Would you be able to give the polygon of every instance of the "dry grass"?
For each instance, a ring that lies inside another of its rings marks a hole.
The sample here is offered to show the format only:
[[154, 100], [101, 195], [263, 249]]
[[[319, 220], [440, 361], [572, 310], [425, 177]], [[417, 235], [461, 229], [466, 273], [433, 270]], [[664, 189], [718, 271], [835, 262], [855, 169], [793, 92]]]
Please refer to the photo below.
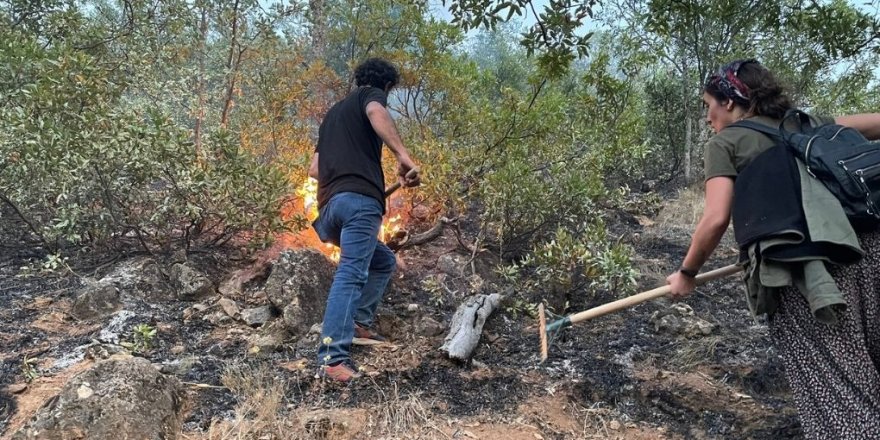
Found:
[[690, 370], [698, 366], [714, 363], [716, 350], [719, 344], [724, 338], [721, 336], [710, 336], [694, 339], [688, 339], [682, 340], [676, 343], [677, 346], [674, 355], [670, 358], [671, 363], [684, 370]]
[[383, 395], [385, 402], [381, 407], [379, 420], [381, 431], [388, 434], [397, 435], [409, 432], [423, 428], [432, 424], [430, 418], [431, 412], [430, 410], [431, 404], [423, 401], [420, 395], [412, 394], [401, 400], [397, 387], [395, 386], [392, 393], [388, 394], [378, 389]]
[[236, 419], [212, 423], [207, 435], [208, 440], [236, 440], [279, 439], [300, 440], [299, 429], [294, 429], [289, 422], [280, 416], [286, 384], [273, 376], [267, 367], [254, 367], [243, 364], [233, 364], [226, 369], [221, 378], [222, 383], [236, 395], [240, 403], [236, 409]]
[[[308, 407], [288, 408], [284, 402], [284, 394], [288, 384], [274, 376], [270, 365], [253, 366], [237, 362], [227, 367], [221, 378], [222, 384], [235, 394], [239, 402], [233, 419], [213, 421], [207, 433], [200, 435], [193, 433], [182, 437], [188, 440], [334, 440], [352, 438], [372, 438], [376, 436], [387, 439], [448, 437], [439, 429], [432, 419], [433, 403], [416, 394], [401, 396], [396, 386], [392, 390], [384, 389], [374, 382], [374, 392], [381, 397], [381, 403], [363, 409], [338, 407], [335, 401], [320, 398]], [[434, 436], [425, 437], [425, 432], [433, 432]], [[324, 395], [318, 390], [317, 396]]]
[[700, 219], [704, 208], [704, 192], [702, 184], [694, 184], [679, 191], [677, 197], [665, 203], [663, 207], [658, 214], [656, 219], [657, 225], [663, 228], [682, 228], [693, 230]]
[[620, 416], [617, 414], [604, 403], [598, 402], [588, 408], [577, 408], [577, 417], [581, 420], [582, 430], [580, 438], [585, 439], [606, 439], [611, 438], [612, 432], [609, 425]]

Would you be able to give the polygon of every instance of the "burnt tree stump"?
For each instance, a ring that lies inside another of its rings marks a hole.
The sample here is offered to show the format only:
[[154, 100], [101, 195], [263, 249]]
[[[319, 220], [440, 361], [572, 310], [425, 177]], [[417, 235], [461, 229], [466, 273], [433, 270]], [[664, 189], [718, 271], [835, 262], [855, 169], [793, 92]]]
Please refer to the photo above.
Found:
[[452, 319], [450, 331], [440, 349], [445, 352], [449, 358], [464, 361], [468, 361], [479, 342], [484, 324], [489, 315], [498, 307], [503, 296], [496, 293], [490, 295], [480, 294], [470, 298], [458, 308]]

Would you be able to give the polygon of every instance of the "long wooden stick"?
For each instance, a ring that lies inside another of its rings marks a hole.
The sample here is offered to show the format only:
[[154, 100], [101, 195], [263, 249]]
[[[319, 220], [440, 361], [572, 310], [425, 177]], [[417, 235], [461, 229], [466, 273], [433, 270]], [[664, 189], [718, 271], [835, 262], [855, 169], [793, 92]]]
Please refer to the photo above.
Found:
[[[668, 284], [648, 291], [643, 292], [571, 315], [545, 325], [545, 319], [542, 307], [539, 313], [539, 320], [541, 336], [541, 351], [542, 363], [548, 356], [547, 334], [570, 326], [576, 323], [588, 320], [634, 306], [641, 303], [663, 296], [669, 293], [671, 289]], [[735, 265], [730, 265], [698, 275], [695, 280], [697, 285], [701, 285], [713, 280], [731, 275], [741, 271], [742, 267]]]
[[[580, 322], [611, 313], [666, 295], [670, 292], [671, 288], [668, 284], [660, 287], [634, 295], [584, 311], [571, 315], [568, 317], [572, 324]], [[713, 280], [725, 277], [741, 271], [742, 267], [735, 265], [730, 265], [698, 275], [695, 280], [697, 285], [701, 285]]]

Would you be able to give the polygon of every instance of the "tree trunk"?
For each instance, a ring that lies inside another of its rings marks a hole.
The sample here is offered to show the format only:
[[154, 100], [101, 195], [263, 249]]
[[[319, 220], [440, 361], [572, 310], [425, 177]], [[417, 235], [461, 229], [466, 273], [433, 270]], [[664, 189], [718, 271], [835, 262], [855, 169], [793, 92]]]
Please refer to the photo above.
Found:
[[207, 55], [206, 51], [207, 33], [207, 5], [202, 4], [202, 7], [199, 34], [199, 53], [197, 85], [197, 98], [196, 119], [194, 129], [194, 141], [197, 158], [202, 156], [202, 145], [201, 141], [203, 124], [205, 112], [205, 63]]
[[690, 184], [693, 179], [692, 161], [693, 147], [693, 122], [688, 110], [686, 108], [685, 147], [685, 154], [684, 158], [685, 160], [684, 167], [686, 183]]
[[311, 21], [310, 36], [312, 41], [312, 45], [310, 51], [310, 61], [314, 61], [325, 57], [326, 44], [325, 39], [327, 29], [325, 5], [325, 0], [309, 0], [309, 8], [311, 16]]
[[237, 43], [238, 31], [238, 16], [239, 0], [235, 0], [233, 7], [233, 12], [229, 54], [226, 67], [229, 72], [229, 78], [220, 122], [221, 126], [225, 128], [228, 123], [228, 119], [229, 111], [232, 105], [234, 90], [241, 57], [241, 52], [240, 50], [237, 57], [235, 56]]
[[686, 57], [682, 56], [682, 101], [685, 118], [684, 160], [684, 175], [686, 183], [689, 184], [692, 180], [693, 175], [692, 164], [693, 142], [693, 123], [691, 112], [688, 76], [688, 66]]

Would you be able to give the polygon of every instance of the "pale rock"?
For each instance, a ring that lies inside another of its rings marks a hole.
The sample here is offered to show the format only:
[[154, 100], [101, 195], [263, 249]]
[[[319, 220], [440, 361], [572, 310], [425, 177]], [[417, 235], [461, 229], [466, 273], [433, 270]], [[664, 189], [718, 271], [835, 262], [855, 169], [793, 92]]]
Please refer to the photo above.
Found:
[[223, 310], [228, 316], [232, 318], [236, 318], [240, 314], [240, 310], [236, 302], [228, 298], [223, 297], [218, 300], [218, 303]]

